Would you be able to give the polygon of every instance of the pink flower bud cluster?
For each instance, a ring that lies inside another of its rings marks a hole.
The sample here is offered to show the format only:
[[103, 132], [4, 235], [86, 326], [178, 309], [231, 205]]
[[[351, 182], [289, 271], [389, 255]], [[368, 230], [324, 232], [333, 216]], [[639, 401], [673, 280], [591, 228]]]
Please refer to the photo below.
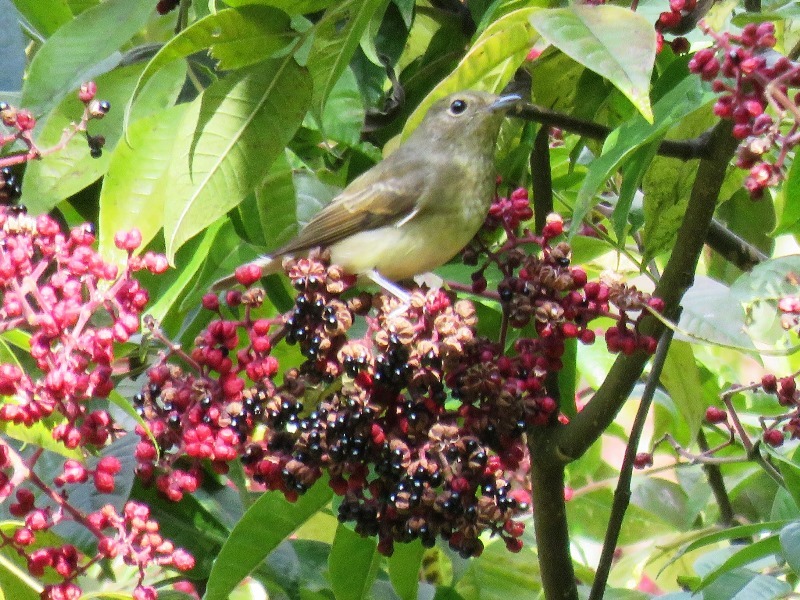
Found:
[[[785, 160], [788, 152], [800, 142], [797, 118], [800, 93], [791, 94], [789, 89], [800, 87], [800, 65], [772, 50], [776, 43], [774, 23], [769, 22], [747, 24], [740, 34], [716, 33], [704, 26], [704, 31], [714, 39], [714, 45], [695, 54], [688, 65], [691, 72], [710, 82], [714, 91], [721, 95], [714, 106], [714, 113], [719, 117], [733, 121], [733, 136], [743, 141], [738, 152], [737, 167], [750, 170], [744, 186], [754, 200], [762, 197], [766, 189], [776, 186], [785, 178]], [[795, 121], [785, 126], [789, 120]]]
[[[92, 226], [81, 225], [66, 233], [50, 216], [31, 217], [21, 207], [0, 206], [0, 330], [28, 334], [30, 349], [25, 363], [7, 359], [0, 364], [0, 421], [27, 428], [40, 423], [51, 430], [53, 438], [75, 453], [94, 454], [122, 433], [100, 402], [113, 390], [112, 369], [117, 343], [126, 342], [138, 331], [140, 315], [148, 300], [148, 293], [132, 276], [139, 270], [161, 273], [167, 268], [165, 257], [149, 252], [139, 257], [132, 256], [142, 241], [137, 230], [116, 236], [117, 246], [128, 252], [128, 259], [122, 268], [107, 262], [93, 248], [95, 237]], [[100, 560], [121, 557], [128, 564], [140, 567], [139, 585], [133, 595], [144, 598], [155, 589], [141, 584], [145, 567], [153, 565], [184, 570], [192, 568], [193, 558], [158, 535], [158, 524], [149, 518], [147, 508], [129, 502], [121, 516], [109, 505], [97, 513], [85, 514], [69, 502], [70, 492], [79, 486], [92, 486], [97, 493], [113, 494], [122, 466], [118, 458], [108, 455], [87, 463], [74, 457], [66, 460], [60, 472], [48, 483], [36, 473], [41, 450], [23, 455], [11, 441], [0, 438], [0, 502], [10, 498], [9, 512], [23, 522], [8, 533], [0, 532], [0, 546], [10, 546], [25, 559], [30, 574], [47, 580], [41, 595], [44, 600], [78, 599], [82, 593], [78, 580], [88, 566]], [[96, 556], [84, 556], [71, 544], [44, 546], [42, 533], [65, 521], [75, 521], [94, 535], [99, 543]], [[38, 501], [35, 491], [48, 500], [46, 505]], [[85, 86], [86, 102], [94, 90]]]

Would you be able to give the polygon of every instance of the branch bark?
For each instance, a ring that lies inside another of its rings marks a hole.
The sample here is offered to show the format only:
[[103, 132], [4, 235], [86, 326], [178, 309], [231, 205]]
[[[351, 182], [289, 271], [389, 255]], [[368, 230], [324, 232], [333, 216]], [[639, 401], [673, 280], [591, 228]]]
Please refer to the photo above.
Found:
[[[529, 439], [534, 508], [534, 522], [544, 595], [549, 600], [573, 600], [578, 598], [569, 545], [569, 534], [564, 501], [564, 466], [583, 455], [611, 423], [633, 389], [650, 357], [640, 352], [629, 356], [621, 356], [616, 360], [604, 382], [589, 403], [567, 425], [551, 424], [532, 433]], [[684, 219], [679, 229], [675, 246], [654, 295], [664, 299], [667, 317], [677, 316], [682, 297], [693, 282], [695, 270], [709, 229], [728, 164], [739, 143], [731, 135], [732, 123], [723, 121], [713, 128], [708, 141], [708, 157], [701, 160]], [[665, 328], [654, 318], [646, 318], [642, 324], [643, 333], [659, 337]]]
[[[728, 121], [721, 121], [712, 131], [709, 143], [709, 157], [701, 160], [685, 215], [678, 232], [676, 242], [661, 279], [656, 287], [654, 295], [664, 299], [666, 316], [671, 317], [675, 315], [685, 291], [693, 284], [695, 270], [705, 241], [728, 164], [734, 155], [739, 142], [731, 136], [732, 124]], [[615, 362], [605, 380], [592, 399], [572, 421], [558, 430], [554, 438], [561, 459], [566, 463], [579, 458], [600, 436], [611, 423], [626, 400], [641, 374], [649, 358], [646, 354], [638, 352], [630, 356], [620, 356]], [[663, 330], [663, 325], [654, 318], [646, 318], [642, 324], [642, 332], [648, 335], [659, 336]]]

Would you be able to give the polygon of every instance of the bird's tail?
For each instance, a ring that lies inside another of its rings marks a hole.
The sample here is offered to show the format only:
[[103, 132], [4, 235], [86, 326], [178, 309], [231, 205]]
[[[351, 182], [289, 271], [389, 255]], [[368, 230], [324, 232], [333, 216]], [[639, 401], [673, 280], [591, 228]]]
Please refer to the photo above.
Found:
[[[246, 264], [256, 265], [262, 269], [262, 276], [278, 272], [281, 268], [282, 261], [280, 257], [273, 257], [266, 255]], [[238, 284], [235, 274], [231, 274], [214, 282], [211, 287], [211, 291], [216, 292], [230, 289]]]

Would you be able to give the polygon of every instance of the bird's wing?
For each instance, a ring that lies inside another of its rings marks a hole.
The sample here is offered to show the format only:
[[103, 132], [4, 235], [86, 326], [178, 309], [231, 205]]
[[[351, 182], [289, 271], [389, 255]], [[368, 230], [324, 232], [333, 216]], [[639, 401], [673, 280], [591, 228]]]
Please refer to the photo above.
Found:
[[356, 179], [326, 207], [321, 210], [295, 238], [271, 254], [273, 257], [307, 250], [317, 246], [328, 246], [355, 233], [388, 225], [410, 218], [415, 211], [418, 199], [426, 187], [426, 169], [415, 168], [416, 159], [393, 155]]

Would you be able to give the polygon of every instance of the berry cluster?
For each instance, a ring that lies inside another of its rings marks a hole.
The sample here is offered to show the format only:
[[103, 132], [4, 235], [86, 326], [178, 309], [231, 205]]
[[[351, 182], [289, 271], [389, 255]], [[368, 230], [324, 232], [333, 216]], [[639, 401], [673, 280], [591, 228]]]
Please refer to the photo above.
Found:
[[[763, 427], [762, 438], [765, 443], [773, 447], [779, 447], [784, 443], [786, 434], [791, 439], [800, 439], [800, 394], [797, 389], [796, 374], [778, 379], [774, 374], [768, 373], [762, 377], [761, 381], [745, 386], [735, 387], [734, 391], [739, 392], [747, 390], [759, 390], [770, 395], [774, 395], [781, 406], [787, 408], [788, 412], [776, 417], [762, 418]], [[706, 411], [705, 418], [708, 423], [722, 426], [729, 430], [732, 436], [736, 429], [732, 423], [728, 412], [712, 405]], [[739, 435], [744, 435], [742, 429], [738, 428]], [[771, 421], [770, 426], [765, 425], [767, 421]]]
[[[646, 306], [660, 308], [659, 301], [619, 283], [588, 282], [585, 271], [570, 266], [568, 244], [553, 242], [563, 231], [563, 221], [553, 214], [541, 236], [516, 231], [532, 214], [526, 191], [517, 189], [507, 198], [498, 198], [487, 216], [486, 230], [504, 229], [507, 241], [497, 253], [480, 244], [466, 253], [475, 265], [483, 252], [487, 263], [478, 269], [473, 289], [499, 298], [510, 326], [521, 329], [532, 324], [534, 337], [520, 336], [508, 351], [504, 343], [477, 336], [474, 305], [441, 290], [412, 291], [408, 305], [391, 296], [352, 293], [353, 280], [318, 251], [283, 266], [297, 293], [293, 310], [277, 318], [260, 317], [265, 291], [255, 285], [261, 270], [251, 264], [237, 270], [236, 278], [247, 290], [226, 292], [224, 304], [213, 294], [203, 298], [203, 306], [217, 315], [186, 353], [176, 347], [151, 323], [154, 335], [171, 348], [149, 372], [149, 382], [133, 401], [153, 437], [142, 427], [136, 453], [138, 474], [174, 501], [201, 485], [202, 463], [223, 474], [231, 460], [239, 457], [253, 483], [295, 499], [324, 475], [342, 500], [337, 513], [342, 521], [352, 521], [362, 535], [377, 535], [381, 552], [391, 554], [394, 543], [418, 539], [428, 546], [441, 537], [464, 557], [481, 554], [480, 534], [487, 531], [500, 536], [511, 551], [520, 550], [523, 525], [515, 518], [529, 507], [529, 494], [521, 483], [529, 460], [523, 434], [558, 417], [557, 401], [546, 392], [546, 375], [560, 369], [565, 339], [575, 337], [588, 344], [596, 338], [589, 321], [604, 315], [617, 321], [607, 335], [609, 349], [623, 352], [652, 351], [656, 341], [638, 333], [637, 323]], [[305, 359], [301, 366], [283, 371], [271, 352], [277, 343], [296, 345]], [[492, 261], [505, 273], [495, 292], [486, 292], [484, 273]], [[539, 244], [541, 253], [525, 252], [530, 243]]]
[[6, 102], [0, 102], [0, 122], [9, 132], [4, 134], [0, 131], [0, 149], [18, 142], [26, 146], [27, 150], [9, 154], [0, 158], [0, 203], [7, 204], [19, 197], [19, 182], [8, 167], [15, 164], [19, 164], [51, 154], [62, 150], [77, 133], [85, 133], [92, 157], [100, 157], [106, 139], [101, 135], [90, 135], [87, 130], [89, 121], [101, 119], [110, 111], [110, 103], [104, 100], [96, 99], [97, 86], [93, 81], [80, 85], [77, 96], [84, 105], [84, 111], [80, 122], [71, 124], [64, 132], [60, 141], [52, 147], [44, 149], [38, 147], [31, 137], [37, 121], [30, 110], [13, 107]]
[[[792, 98], [788, 89], [800, 87], [800, 66], [772, 49], [776, 42], [774, 25], [769, 22], [746, 25], [740, 35], [716, 33], [704, 26], [704, 31], [714, 39], [714, 47], [698, 51], [689, 63], [689, 69], [706, 81], [711, 81], [713, 90], [721, 94], [714, 107], [715, 115], [734, 121], [733, 135], [743, 141], [738, 152], [737, 166], [750, 171], [744, 185], [753, 199], [762, 197], [765, 190], [778, 184], [785, 176], [785, 161], [790, 150], [799, 143], [798, 122], [800, 92]], [[775, 117], [768, 112], [769, 107], [774, 111]], [[784, 127], [789, 120], [794, 122]]]
[[[92, 227], [83, 225], [64, 233], [56, 221], [47, 216], [31, 217], [21, 207], [0, 206], [0, 331], [29, 335], [28, 363], [0, 362], [0, 393], [4, 398], [0, 410], [0, 422], [28, 427], [43, 423], [51, 429], [53, 438], [69, 449], [95, 453], [120, 433], [109, 413], [97, 403], [113, 390], [112, 369], [116, 343], [127, 341], [138, 329], [140, 316], [149, 295], [132, 276], [138, 270], [161, 273], [168, 267], [164, 257], [149, 252], [140, 257], [131, 256], [142, 240], [137, 230], [116, 236], [117, 246], [130, 254], [123, 268], [107, 262], [92, 248], [95, 238]], [[98, 459], [91, 468], [75, 458], [66, 460], [62, 471], [49, 484], [35, 472], [43, 451], [23, 452], [14, 443], [0, 439], [0, 501], [15, 496], [8, 510], [24, 522], [9, 533], [0, 533], [0, 545], [11, 547], [27, 561], [29, 571], [38, 578], [50, 568], [62, 581], [46, 586], [41, 597], [46, 600], [78, 597], [82, 593], [76, 579], [98, 560], [119, 555], [143, 569], [148, 564], [171, 565], [179, 569], [191, 568], [191, 557], [157, 536], [158, 525], [141, 515], [144, 508], [129, 504], [124, 517], [115, 517], [114, 509], [106, 506], [99, 514], [85, 514], [69, 502], [70, 491], [81, 485], [91, 485], [98, 493], [112, 493], [122, 465], [113, 455]], [[83, 557], [71, 544], [43, 548], [36, 536], [69, 519], [81, 525], [96, 537], [99, 550], [95, 557]], [[138, 597], [154, 597], [139, 579]], [[47, 501], [38, 505], [36, 491]]]
[[[657, 33], [657, 49], [659, 53], [665, 42], [663, 34], [685, 32], [687, 28], [687, 22], [694, 22], [693, 12], [697, 11], [697, 0], [669, 0], [669, 6], [670, 10], [661, 12], [658, 19], [655, 24], [655, 28]], [[690, 46], [688, 40], [682, 36], [678, 36], [668, 42], [673, 52], [679, 54], [687, 52]]]
[[161, 15], [165, 15], [173, 10], [179, 6], [180, 0], [159, 0], [156, 6], [157, 12]]
[[[472, 276], [472, 292], [481, 294], [487, 287], [486, 271], [492, 263], [499, 268], [503, 276], [497, 286], [497, 294], [512, 327], [522, 328], [532, 322], [538, 336], [530, 341], [545, 355], [558, 360], [563, 351], [563, 341], [567, 338], [577, 338], [587, 344], [594, 342], [595, 333], [589, 326], [591, 321], [601, 316], [611, 317], [617, 322], [606, 330], [605, 337], [609, 351], [631, 354], [639, 350], [654, 353], [656, 340], [638, 332], [638, 325], [647, 309], [662, 311], [664, 302], [623, 283], [610, 275], [599, 281], [589, 282], [585, 270], [570, 265], [571, 248], [567, 242], [555, 242], [565, 229], [561, 216], [550, 214], [540, 236], [525, 230], [520, 236], [518, 226], [531, 216], [530, 209], [522, 204], [528, 200], [525, 190], [515, 190], [509, 198], [497, 197], [491, 208], [482, 233], [490, 232], [501, 225], [507, 239], [497, 254], [482, 246], [488, 258]], [[464, 252], [465, 263], [478, 265], [478, 251], [473, 247]], [[526, 244], [535, 244], [541, 248], [541, 254], [530, 254], [523, 249]], [[544, 370], [560, 370], [560, 360], [547, 364], [541, 359]]]

